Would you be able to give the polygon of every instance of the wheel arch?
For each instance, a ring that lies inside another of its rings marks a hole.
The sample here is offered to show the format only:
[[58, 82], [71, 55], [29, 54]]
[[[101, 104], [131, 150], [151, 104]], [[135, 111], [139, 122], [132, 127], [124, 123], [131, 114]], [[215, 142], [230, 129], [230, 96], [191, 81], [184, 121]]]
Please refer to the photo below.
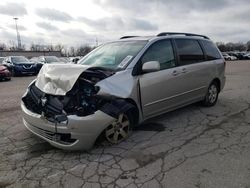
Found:
[[[131, 114], [133, 114], [133, 125], [136, 125], [139, 121], [139, 111], [138, 107], [136, 103], [133, 99], [129, 98], [121, 99], [122, 98], [119, 98], [115, 99], [111, 102], [106, 104], [101, 110], [102, 111], [115, 118], [116, 118], [117, 114], [121, 113], [122, 112], [131, 111]], [[95, 141], [96, 144], [99, 141], [103, 141], [106, 127], [105, 130], [104, 128], [96, 138]]]

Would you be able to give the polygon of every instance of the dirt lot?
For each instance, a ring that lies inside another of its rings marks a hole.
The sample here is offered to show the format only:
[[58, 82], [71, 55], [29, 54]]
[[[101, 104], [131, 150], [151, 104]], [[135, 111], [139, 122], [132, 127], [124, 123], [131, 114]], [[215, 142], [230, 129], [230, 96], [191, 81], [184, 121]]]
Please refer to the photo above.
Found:
[[161, 116], [139, 127], [128, 140], [118, 145], [111, 146], [104, 145], [95, 146], [90, 152], [68, 152], [56, 149], [52, 147], [26, 130], [22, 123], [20, 108], [20, 99], [28, 84], [35, 77], [18, 77], [9, 82], [0, 82], [0, 187], [111, 187], [126, 187], [130, 188], [139, 187], [155, 188], [159, 187], [182, 188], [237, 188], [250, 188], [250, 61], [227, 62], [227, 81], [224, 90], [220, 95], [218, 103], [214, 108], [204, 108], [197, 104], [192, 105]]

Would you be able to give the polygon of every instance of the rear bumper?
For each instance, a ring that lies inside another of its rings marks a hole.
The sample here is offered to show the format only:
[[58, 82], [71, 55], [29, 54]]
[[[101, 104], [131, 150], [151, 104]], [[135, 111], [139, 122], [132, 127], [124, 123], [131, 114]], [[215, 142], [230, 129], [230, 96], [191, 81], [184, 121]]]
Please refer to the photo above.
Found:
[[[24, 103], [22, 101], [21, 106], [23, 118], [23, 122], [27, 129], [36, 135], [45, 140], [55, 147], [68, 150], [87, 150], [91, 148], [95, 142], [97, 138], [102, 132], [110, 123], [114, 121], [114, 118], [106, 114], [101, 111], [97, 111], [93, 114], [88, 116], [83, 117], [79, 117], [75, 115], [71, 115], [67, 116], [68, 120], [57, 125], [54, 123], [50, 122], [39, 114], [35, 114], [25, 107]], [[65, 137], [71, 138], [65, 140]]]

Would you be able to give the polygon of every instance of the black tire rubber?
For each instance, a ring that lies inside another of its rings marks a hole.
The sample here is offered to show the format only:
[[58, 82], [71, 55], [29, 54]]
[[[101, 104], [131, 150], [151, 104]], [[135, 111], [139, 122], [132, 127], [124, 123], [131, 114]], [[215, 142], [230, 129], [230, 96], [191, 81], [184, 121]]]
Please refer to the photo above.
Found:
[[[202, 102], [202, 103], [204, 106], [209, 107], [213, 106], [217, 103], [219, 92], [219, 87], [217, 83], [216, 82], [212, 82], [209, 86], [205, 97], [203, 101]], [[212, 88], [213, 91], [215, 87], [216, 89], [216, 96], [212, 97], [213, 99], [212, 101], [211, 99], [211, 95], [210, 97], [211, 93], [210, 93]]]

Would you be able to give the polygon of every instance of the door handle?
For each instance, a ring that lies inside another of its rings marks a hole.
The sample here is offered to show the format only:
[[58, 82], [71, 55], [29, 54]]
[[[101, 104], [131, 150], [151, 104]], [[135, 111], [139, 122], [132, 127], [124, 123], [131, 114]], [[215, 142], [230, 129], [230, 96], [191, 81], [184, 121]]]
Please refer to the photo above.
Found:
[[173, 76], [176, 76], [180, 73], [176, 70], [174, 70], [172, 73]]
[[182, 70], [182, 73], [186, 73], [187, 71], [186, 67], [185, 69], [184, 67]]

